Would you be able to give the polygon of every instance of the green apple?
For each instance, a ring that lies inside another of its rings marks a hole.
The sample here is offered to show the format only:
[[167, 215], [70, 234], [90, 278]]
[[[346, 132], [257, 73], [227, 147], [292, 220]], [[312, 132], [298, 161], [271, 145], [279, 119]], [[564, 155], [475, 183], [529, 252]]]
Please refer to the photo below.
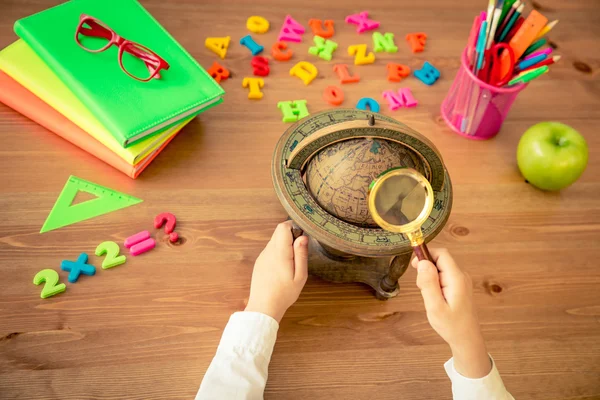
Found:
[[523, 176], [532, 184], [540, 189], [550, 191], [563, 189], [576, 181], [581, 175], [585, 169], [588, 161], [588, 146], [583, 136], [570, 126], [557, 122], [541, 122], [529, 128], [520, 139], [517, 150], [517, 158], [518, 166]]

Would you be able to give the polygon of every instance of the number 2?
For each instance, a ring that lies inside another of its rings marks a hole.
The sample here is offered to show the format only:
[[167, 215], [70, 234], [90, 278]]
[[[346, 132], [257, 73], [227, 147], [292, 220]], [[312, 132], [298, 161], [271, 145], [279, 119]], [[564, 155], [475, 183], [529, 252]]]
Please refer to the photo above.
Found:
[[45, 269], [38, 272], [34, 277], [33, 282], [36, 285], [46, 282], [42, 290], [40, 297], [44, 299], [55, 295], [64, 292], [66, 289], [66, 285], [63, 283], [57, 284], [59, 280], [59, 275], [55, 270], [49, 269]]
[[122, 255], [119, 256], [120, 249], [118, 244], [112, 241], [105, 241], [98, 245], [95, 251], [96, 256], [101, 256], [106, 254], [106, 257], [102, 263], [102, 269], [108, 269], [122, 264], [126, 262], [126, 256]]

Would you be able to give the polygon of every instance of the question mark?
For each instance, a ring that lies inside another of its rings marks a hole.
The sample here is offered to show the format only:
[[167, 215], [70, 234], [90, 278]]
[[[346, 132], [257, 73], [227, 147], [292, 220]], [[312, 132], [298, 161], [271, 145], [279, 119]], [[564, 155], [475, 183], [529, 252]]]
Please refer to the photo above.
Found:
[[154, 220], [154, 224], [155, 228], [160, 229], [166, 221], [165, 230], [165, 234], [169, 234], [169, 238], [170, 242], [174, 243], [179, 239], [178, 234], [174, 231], [176, 224], [176, 218], [173, 214], [169, 213], [162, 213], [157, 215]]

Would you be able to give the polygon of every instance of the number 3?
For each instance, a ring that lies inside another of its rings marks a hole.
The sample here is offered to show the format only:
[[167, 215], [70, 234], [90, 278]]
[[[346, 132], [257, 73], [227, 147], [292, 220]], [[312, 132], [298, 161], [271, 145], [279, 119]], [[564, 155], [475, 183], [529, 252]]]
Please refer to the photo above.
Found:
[[45, 282], [45, 284], [42, 290], [40, 297], [44, 299], [55, 295], [63, 292], [66, 290], [66, 286], [63, 282], [56, 286], [59, 280], [59, 275], [55, 270], [49, 269], [45, 269], [38, 272], [33, 279], [33, 284], [38, 285]]
[[112, 241], [106, 241], [100, 244], [99, 244], [95, 251], [96, 256], [101, 256], [106, 254], [106, 257], [102, 263], [102, 269], [106, 269], [114, 267], [122, 264], [126, 262], [126, 256], [123, 255], [119, 256], [120, 249], [118, 244]]

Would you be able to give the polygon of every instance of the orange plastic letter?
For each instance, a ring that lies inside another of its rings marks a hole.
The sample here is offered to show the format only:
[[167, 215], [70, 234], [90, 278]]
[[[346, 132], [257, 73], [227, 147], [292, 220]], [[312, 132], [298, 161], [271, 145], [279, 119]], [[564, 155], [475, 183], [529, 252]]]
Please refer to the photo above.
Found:
[[309, 19], [309, 25], [313, 31], [314, 35], [319, 36], [325, 38], [329, 38], [333, 36], [335, 31], [334, 30], [334, 20], [324, 20], [324, 24], [327, 29], [325, 31], [323, 28], [323, 21], [318, 19]]
[[411, 71], [410, 67], [405, 65], [392, 63], [388, 63], [387, 66], [388, 74], [387, 78], [389, 81], [398, 82], [409, 75]]
[[342, 90], [334, 86], [327, 86], [324, 91], [323, 96], [324, 100], [329, 103], [333, 105], [341, 105], [344, 99], [344, 94]]
[[[292, 50], [288, 49], [288, 47], [287, 43], [282, 41], [277, 41], [272, 47], [272, 54], [273, 58], [279, 61], [287, 61], [291, 58], [293, 54]], [[284, 52], [282, 50], [288, 50]]]
[[349, 83], [357, 82], [360, 80], [360, 76], [356, 74], [352, 76], [351, 77], [349, 73], [347, 64], [337, 64], [333, 66], [334, 73], [335, 71], [338, 75], [342, 84]]
[[216, 82], [220, 84], [221, 80], [225, 80], [229, 78], [230, 74], [229, 70], [222, 66], [217, 62], [215, 61], [208, 71], [207, 71]]
[[413, 53], [422, 52], [426, 43], [427, 35], [424, 33], [411, 33], [406, 36], [406, 40], [410, 43], [411, 49]]

